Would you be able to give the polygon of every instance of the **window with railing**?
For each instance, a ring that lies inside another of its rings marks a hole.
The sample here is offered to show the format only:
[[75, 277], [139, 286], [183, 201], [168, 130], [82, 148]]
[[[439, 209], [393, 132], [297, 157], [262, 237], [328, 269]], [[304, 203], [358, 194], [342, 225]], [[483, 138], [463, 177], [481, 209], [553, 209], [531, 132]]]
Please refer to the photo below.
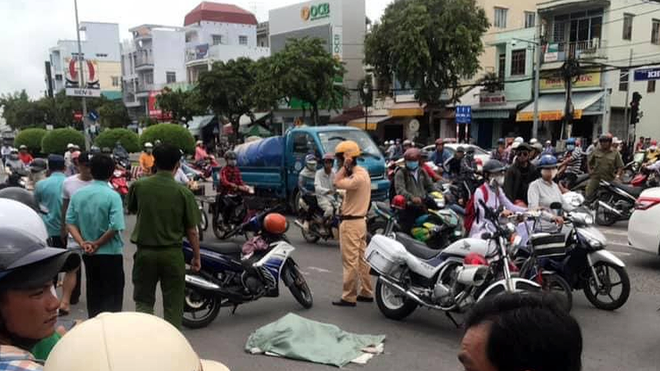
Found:
[[656, 19], [653, 19], [652, 22], [651, 43], [656, 45], [660, 44], [660, 20]]
[[511, 76], [520, 75], [525, 75], [526, 53], [526, 49], [521, 49], [512, 51], [511, 64]]
[[622, 38], [625, 40], [631, 40], [632, 36], [633, 20], [633, 15], [631, 14], [624, 14], [623, 23], [623, 33]]
[[577, 12], [555, 16], [552, 28], [552, 34], [550, 38], [550, 43], [555, 44], [559, 53], [564, 53], [564, 59], [569, 58], [578, 58], [583, 51], [593, 51], [601, 48], [601, 41], [603, 18], [603, 9], [595, 9], [593, 10]]

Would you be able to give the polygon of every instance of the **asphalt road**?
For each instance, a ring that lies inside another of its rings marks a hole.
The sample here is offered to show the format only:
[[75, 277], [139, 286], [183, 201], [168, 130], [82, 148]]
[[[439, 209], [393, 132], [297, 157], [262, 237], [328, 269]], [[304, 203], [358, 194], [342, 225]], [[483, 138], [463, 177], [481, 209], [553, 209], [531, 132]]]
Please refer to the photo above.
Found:
[[[258, 355], [250, 355], [244, 351], [245, 343], [251, 332], [291, 312], [311, 319], [334, 324], [345, 330], [358, 333], [387, 335], [385, 353], [374, 358], [366, 366], [348, 365], [348, 369], [381, 370], [430, 370], [445, 371], [461, 369], [456, 357], [462, 333], [442, 313], [419, 309], [403, 322], [387, 320], [374, 304], [359, 304], [357, 308], [336, 308], [330, 302], [341, 294], [341, 265], [337, 242], [323, 242], [314, 245], [308, 244], [303, 240], [297, 227], [292, 226], [289, 232], [290, 239], [296, 250], [292, 255], [302, 269], [313, 292], [314, 306], [309, 310], [303, 310], [284, 286], [278, 298], [267, 298], [239, 307], [234, 315], [224, 307], [216, 320], [206, 329], [183, 331], [201, 357], [222, 361], [234, 371], [265, 369], [276, 371], [323, 370], [331, 367]], [[660, 258], [635, 251], [626, 246], [626, 224], [621, 224], [602, 230], [610, 240], [608, 249], [620, 257], [627, 265], [633, 288], [629, 301], [622, 309], [614, 312], [605, 312], [592, 307], [581, 292], [574, 292], [573, 314], [581, 324], [584, 337], [583, 370], [658, 370], [660, 362], [659, 344], [660, 320]], [[125, 253], [126, 286], [124, 310], [133, 310], [131, 277], [132, 259], [136, 247], [127, 242]], [[72, 316], [76, 318], [86, 318], [84, 299], [74, 308]], [[134, 216], [128, 216], [124, 240], [128, 241], [135, 222]], [[163, 314], [158, 301], [156, 314]], [[206, 238], [213, 239], [212, 232], [207, 231]]]

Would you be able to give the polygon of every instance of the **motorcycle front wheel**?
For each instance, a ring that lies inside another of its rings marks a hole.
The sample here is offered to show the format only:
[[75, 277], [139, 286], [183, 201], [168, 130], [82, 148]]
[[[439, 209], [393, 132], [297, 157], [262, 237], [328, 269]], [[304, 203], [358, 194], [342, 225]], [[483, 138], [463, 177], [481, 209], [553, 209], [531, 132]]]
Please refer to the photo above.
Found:
[[289, 287], [290, 292], [303, 308], [308, 309], [313, 306], [313, 297], [310, 289], [302, 273], [296, 265], [291, 263], [286, 266], [287, 272], [284, 274], [289, 274], [293, 280]]
[[627, 301], [630, 294], [630, 280], [625, 268], [613, 264], [608, 262], [597, 262], [593, 267], [600, 283], [600, 287], [597, 287], [596, 281], [591, 274], [583, 289], [586, 297], [596, 308], [610, 311], [615, 310], [623, 306]]
[[221, 240], [225, 239], [227, 233], [225, 229], [223, 228], [224, 224], [223, 216], [222, 216], [221, 212], [218, 211], [216, 216], [215, 214], [212, 221], [213, 232], [216, 238]]
[[375, 291], [375, 297], [378, 307], [385, 317], [395, 320], [402, 320], [414, 312], [418, 305], [412, 300], [392, 289], [379, 278], [377, 281]]
[[[617, 216], [609, 212], [604, 208], [600, 206], [597, 200], [595, 210], [596, 218], [596, 223], [601, 226], [610, 226], [614, 224], [617, 220]], [[601, 201], [609, 205], [614, 205], [615, 197], [612, 195], [610, 195]]]
[[195, 329], [203, 328], [209, 325], [217, 316], [221, 307], [221, 301], [218, 297], [200, 291], [195, 288], [186, 286], [184, 292], [184, 311], [182, 321], [182, 325], [188, 328]]
[[572, 289], [566, 280], [559, 275], [555, 273], [542, 273], [542, 279], [543, 281], [541, 285], [543, 291], [550, 293], [556, 294], [559, 299], [562, 303], [562, 305], [568, 313], [572, 308]]

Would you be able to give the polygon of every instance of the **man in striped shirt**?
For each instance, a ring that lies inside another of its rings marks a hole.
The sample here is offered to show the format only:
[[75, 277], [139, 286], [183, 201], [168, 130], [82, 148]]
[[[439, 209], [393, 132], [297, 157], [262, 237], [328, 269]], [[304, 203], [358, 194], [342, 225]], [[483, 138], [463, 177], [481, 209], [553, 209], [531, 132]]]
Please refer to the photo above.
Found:
[[569, 188], [573, 185], [579, 175], [583, 174], [582, 168], [583, 154], [581, 149], [578, 145], [577, 147], [575, 138], [568, 138], [566, 142], [566, 152], [560, 170], [565, 173], [566, 187]]

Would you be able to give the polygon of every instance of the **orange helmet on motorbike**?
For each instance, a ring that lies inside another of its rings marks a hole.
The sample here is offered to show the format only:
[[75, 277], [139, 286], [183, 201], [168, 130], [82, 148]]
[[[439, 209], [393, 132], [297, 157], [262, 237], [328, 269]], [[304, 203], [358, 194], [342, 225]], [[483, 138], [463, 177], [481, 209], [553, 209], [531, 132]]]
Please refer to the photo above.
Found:
[[406, 200], [404, 196], [402, 195], [396, 195], [392, 200], [391, 205], [393, 208], [400, 209], [405, 209], [406, 205]]
[[286, 219], [282, 214], [276, 213], [272, 213], [267, 215], [264, 219], [264, 230], [272, 234], [276, 234], [277, 235], [285, 233], [287, 229], [287, 223]]

